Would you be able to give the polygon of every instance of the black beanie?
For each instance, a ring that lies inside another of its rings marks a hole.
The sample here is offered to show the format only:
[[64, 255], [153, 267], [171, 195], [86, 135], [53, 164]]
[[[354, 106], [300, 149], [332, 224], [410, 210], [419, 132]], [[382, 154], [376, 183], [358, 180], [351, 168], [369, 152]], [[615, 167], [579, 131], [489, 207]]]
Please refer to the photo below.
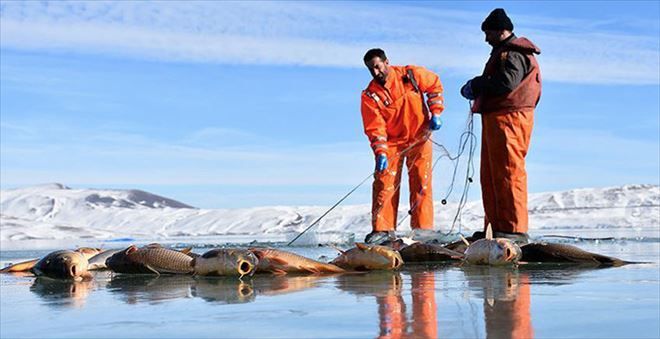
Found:
[[502, 8], [497, 8], [492, 11], [484, 21], [481, 26], [481, 31], [492, 30], [506, 30], [513, 31], [513, 24], [510, 19]]

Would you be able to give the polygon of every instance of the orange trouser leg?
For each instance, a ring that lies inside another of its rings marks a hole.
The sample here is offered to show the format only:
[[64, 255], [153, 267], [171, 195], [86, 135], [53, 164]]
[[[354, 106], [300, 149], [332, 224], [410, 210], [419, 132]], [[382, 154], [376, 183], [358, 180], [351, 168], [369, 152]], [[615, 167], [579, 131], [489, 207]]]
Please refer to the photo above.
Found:
[[[485, 215], [484, 220], [484, 231], [490, 222], [490, 219], [495, 219], [496, 209], [497, 211], [492, 175], [488, 144], [485, 132], [483, 132], [481, 146], [480, 176], [483, 206]], [[482, 127], [486, 122], [482, 119]], [[481, 128], [485, 131], [485, 126]]]
[[412, 318], [413, 338], [438, 338], [437, 315], [437, 307], [435, 297], [435, 277], [433, 272], [416, 272], [411, 274], [413, 313]]
[[410, 205], [412, 210], [411, 221], [411, 229], [433, 229], [434, 224], [434, 220], [432, 192], [432, 142], [428, 140], [410, 150], [406, 160], [409, 176], [410, 200]]
[[398, 155], [401, 149], [397, 146], [389, 145], [387, 154], [388, 162], [388, 167], [385, 171], [375, 173], [372, 194], [372, 227], [373, 231], [394, 231], [396, 226], [399, 199], [401, 175], [403, 164], [403, 159]]
[[[487, 113], [482, 115], [482, 137], [486, 146], [486, 154], [482, 153], [482, 167], [484, 158], [488, 163], [490, 174], [490, 182], [482, 182], [483, 186], [490, 185], [492, 192], [491, 196], [483, 195], [486, 217], [492, 225], [494, 231], [513, 232], [527, 232], [528, 226], [527, 195], [527, 176], [525, 166], [525, 159], [529, 146], [530, 138], [533, 126], [533, 109], [503, 113]], [[489, 206], [490, 211], [485, 207]]]
[[531, 286], [529, 280], [529, 275], [525, 274], [521, 274], [520, 279], [520, 286], [518, 295], [513, 306], [513, 322], [514, 320], [511, 336], [511, 338], [534, 338], [534, 333], [531, 318], [530, 306], [531, 304], [531, 295], [530, 290]]

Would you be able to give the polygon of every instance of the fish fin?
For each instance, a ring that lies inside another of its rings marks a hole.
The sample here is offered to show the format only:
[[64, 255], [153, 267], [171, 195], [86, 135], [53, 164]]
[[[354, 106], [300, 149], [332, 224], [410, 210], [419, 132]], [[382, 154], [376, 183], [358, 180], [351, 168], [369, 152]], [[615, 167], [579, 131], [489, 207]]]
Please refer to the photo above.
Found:
[[31, 270], [36, 264], [39, 260], [40, 259], [33, 259], [26, 261], [17, 263], [6, 267], [0, 270], [0, 273], [19, 272], [25, 272]]
[[274, 257], [270, 258], [267, 259], [273, 264], [287, 266], [290, 264], [285, 260], [280, 258]]
[[319, 274], [321, 273], [320, 269], [319, 269], [315, 267], [310, 266], [306, 266], [301, 268], [303, 269], [310, 272], [314, 274]]
[[486, 229], [485, 235], [485, 239], [490, 240], [494, 239], [493, 238], [493, 233], [492, 228], [490, 223], [489, 223]]
[[256, 248], [249, 248], [248, 250], [256, 256], [258, 260], [262, 260], [265, 256], [265, 254], [263, 250]]
[[490, 307], [493, 307], [495, 302], [496, 301], [492, 298], [490, 297], [486, 299], [487, 303]]
[[182, 249], [178, 252], [184, 253], [182, 254], [187, 254], [187, 256], [190, 252], [191, 254], [192, 248], [193, 247], [189, 247]]
[[336, 250], [341, 254], [343, 254], [346, 252], [333, 245], [334, 244], [329, 244], [328, 246]]
[[282, 275], [286, 275], [288, 273], [285, 270], [281, 269], [272, 269], [272, 273], [275, 275], [282, 276]]
[[126, 255], [128, 255], [138, 250], [138, 248], [134, 245], [132, 245], [130, 246], [124, 250]]
[[145, 265], [146, 268], [150, 271], [157, 275], [160, 275], [160, 273], [156, 270], [150, 266], [149, 265]]
[[355, 243], [357, 248], [363, 251], [366, 251], [370, 249], [371, 248], [367, 245], [363, 243]]
[[461, 234], [459, 234], [459, 236], [464, 243], [468, 246], [470, 245], [470, 244], [466, 238]]

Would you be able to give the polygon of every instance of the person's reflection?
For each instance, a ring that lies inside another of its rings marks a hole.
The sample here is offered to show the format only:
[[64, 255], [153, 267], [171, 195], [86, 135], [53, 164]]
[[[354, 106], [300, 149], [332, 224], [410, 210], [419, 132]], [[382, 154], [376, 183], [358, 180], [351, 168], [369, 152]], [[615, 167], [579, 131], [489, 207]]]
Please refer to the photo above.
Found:
[[470, 287], [483, 294], [484, 304], [484, 312], [487, 338], [530, 338], [534, 336], [530, 310], [530, 291], [529, 274], [525, 272], [520, 272], [516, 269], [497, 267], [466, 267], [464, 271]]
[[416, 271], [410, 273], [411, 277], [412, 315], [408, 317], [408, 310], [402, 292], [402, 278], [400, 272], [383, 271], [379, 272], [372, 272], [362, 275], [345, 275], [338, 278], [338, 288], [359, 295], [374, 295], [378, 306], [379, 326], [379, 333], [378, 338], [405, 338], [409, 337], [420, 338], [436, 338], [438, 333], [437, 322], [437, 307], [435, 297], [435, 278], [433, 272]]
[[57, 279], [53, 279], [45, 277], [37, 277], [34, 282], [30, 287], [30, 291], [36, 294], [51, 306], [78, 307], [84, 306], [86, 299], [93, 288], [94, 284], [91, 280], [78, 281]]
[[437, 321], [437, 308], [435, 296], [435, 272], [423, 271], [411, 273], [412, 287], [411, 291], [412, 295], [413, 312], [412, 331], [414, 337], [437, 338], [438, 334]]

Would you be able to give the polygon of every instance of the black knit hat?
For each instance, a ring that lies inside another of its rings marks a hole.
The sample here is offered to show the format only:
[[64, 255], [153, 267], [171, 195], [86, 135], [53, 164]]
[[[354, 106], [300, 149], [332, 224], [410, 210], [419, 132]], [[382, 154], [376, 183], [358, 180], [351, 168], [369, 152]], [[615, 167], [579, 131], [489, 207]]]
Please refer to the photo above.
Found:
[[510, 19], [502, 8], [497, 8], [492, 11], [484, 21], [481, 26], [481, 31], [492, 30], [506, 30], [513, 31], [513, 24]]

